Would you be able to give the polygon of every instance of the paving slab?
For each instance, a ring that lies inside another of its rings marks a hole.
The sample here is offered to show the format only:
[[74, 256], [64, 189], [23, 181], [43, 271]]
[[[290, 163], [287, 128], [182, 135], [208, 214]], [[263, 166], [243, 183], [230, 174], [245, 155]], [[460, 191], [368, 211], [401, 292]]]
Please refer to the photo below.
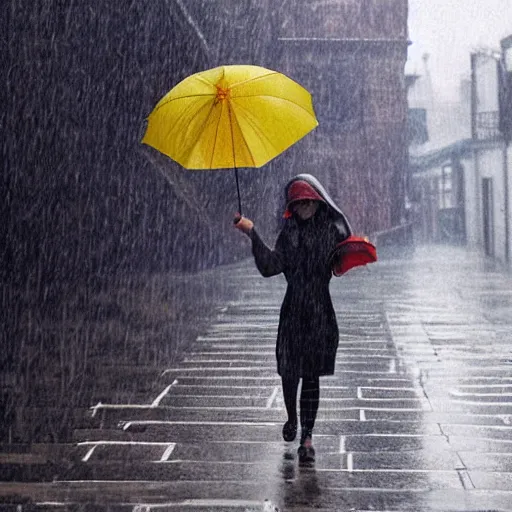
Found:
[[[50, 510], [146, 512], [156, 510], [273, 512], [292, 511], [471, 511], [512, 510], [512, 291], [512, 275], [488, 265], [475, 255], [460, 248], [439, 247], [419, 250], [409, 259], [382, 261], [363, 272], [355, 271], [332, 281], [331, 289], [340, 328], [340, 341], [335, 375], [322, 379], [321, 405], [315, 429], [316, 463], [301, 465], [297, 459], [297, 442], [285, 443], [280, 436], [285, 413], [274, 353], [279, 310], [286, 286], [283, 278], [263, 279], [257, 273], [251, 260], [232, 267], [230, 277], [238, 288], [238, 295], [231, 295], [179, 361], [168, 367], [154, 368], [120, 364], [116, 369], [98, 364], [95, 377], [105, 383], [122, 381], [129, 375], [136, 393], [119, 394], [109, 401], [102, 386], [101, 403], [93, 402], [89, 410], [80, 411], [84, 419], [70, 447], [0, 446], [0, 510]], [[219, 271], [219, 280], [228, 275]]]

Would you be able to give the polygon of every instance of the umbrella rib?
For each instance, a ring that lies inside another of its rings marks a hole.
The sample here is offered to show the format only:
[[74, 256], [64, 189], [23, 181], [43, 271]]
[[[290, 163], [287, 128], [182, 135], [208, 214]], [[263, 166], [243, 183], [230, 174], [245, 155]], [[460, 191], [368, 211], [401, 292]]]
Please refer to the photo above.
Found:
[[152, 114], [156, 112], [161, 108], [173, 101], [178, 100], [186, 99], [189, 98], [206, 97], [210, 96], [213, 97], [216, 95], [212, 93], [207, 93], [209, 94], [196, 94], [181, 96], [170, 98], [166, 101], [162, 103], [157, 105], [153, 111]]
[[[198, 131], [198, 135], [196, 140], [190, 149], [187, 153], [187, 159], [197, 146], [200, 140], [204, 127], [207, 123], [216, 104], [212, 103], [210, 107], [210, 111], [206, 117], [201, 128], [202, 129]], [[220, 115], [219, 117], [219, 123], [220, 121]], [[217, 126], [217, 131], [218, 129], [218, 124]], [[210, 169], [211, 167], [211, 162], [210, 164]]]
[[[230, 119], [232, 119], [231, 114], [232, 112], [233, 114], [233, 118], [237, 125], [241, 134], [243, 140], [250, 156], [253, 164], [253, 166], [257, 166], [254, 158], [251, 152], [248, 144], [244, 134], [240, 126], [236, 113], [234, 109], [231, 109], [231, 105], [229, 103], [228, 105]], [[231, 127], [231, 131], [233, 150], [233, 159], [235, 163], [236, 168], [236, 164], [234, 150], [234, 141], [233, 130]]]
[[[222, 116], [222, 112], [224, 108], [224, 102], [221, 102], [221, 111], [219, 115], [215, 132], [215, 136], [213, 149], [211, 154], [210, 163], [209, 167], [212, 168], [213, 161], [215, 153], [215, 151], [217, 143], [217, 137], [221, 120]], [[213, 110], [213, 105], [212, 108]]]
[[259, 98], [264, 98], [266, 97], [271, 98], [275, 98], [286, 102], [289, 103], [302, 110], [309, 114], [310, 116], [314, 117], [314, 115], [304, 107], [297, 103], [285, 97], [278, 96], [270, 94], [255, 94], [251, 95], [238, 95], [233, 98], [233, 99], [244, 98], [252, 98], [250, 97]]
[[[273, 149], [277, 152], [279, 152], [279, 148], [276, 148], [271, 139], [267, 136], [265, 132], [260, 129], [258, 125], [251, 120], [251, 115], [250, 117], [251, 112], [250, 110], [244, 109], [245, 108], [237, 104], [237, 108], [249, 114], [249, 116], [245, 117], [245, 120], [252, 126], [255, 131], [259, 133], [259, 134], [262, 139], [266, 139], [267, 141]], [[241, 129], [242, 135], [243, 137], [243, 133]], [[238, 119], [237, 121], [237, 122], [239, 126]], [[245, 138], [244, 136], [244, 140], [245, 142]], [[251, 157], [252, 159], [252, 155], [251, 153]], [[247, 146], [247, 141], [246, 144]]]
[[244, 80], [240, 82], [235, 83], [231, 85], [231, 88], [237, 87], [252, 82], [267, 78], [270, 76], [279, 74], [278, 72], [274, 71], [263, 75], [262, 75]]
[[208, 80], [201, 74], [203, 73], [198, 73], [195, 78], [199, 81], [205, 84], [211, 85], [214, 87], [215, 87], [215, 83]]
[[[179, 117], [175, 121], [174, 125], [169, 126], [169, 129], [166, 136], [166, 140], [173, 132], [174, 128], [174, 126], [180, 122], [182, 118], [186, 118], [188, 116], [188, 112], [192, 110], [194, 106], [195, 105], [189, 105], [187, 109], [188, 110], [183, 111]], [[185, 127], [186, 130], [188, 128], [194, 119], [204, 108], [208, 106], [208, 103], [204, 105], [192, 115], [193, 116], [188, 119], [188, 123]], [[206, 117], [207, 120], [209, 115], [209, 113]], [[210, 111], [211, 109], [213, 107], [210, 107]], [[203, 126], [204, 128], [204, 124], [203, 122]]]

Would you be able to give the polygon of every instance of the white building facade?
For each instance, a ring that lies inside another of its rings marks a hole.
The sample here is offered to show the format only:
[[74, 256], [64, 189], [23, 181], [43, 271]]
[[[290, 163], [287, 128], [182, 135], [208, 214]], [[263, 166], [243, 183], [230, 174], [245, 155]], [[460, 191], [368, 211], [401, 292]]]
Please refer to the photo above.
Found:
[[[512, 268], [511, 258], [512, 220], [510, 204], [512, 193], [511, 165], [512, 161], [512, 150], [510, 142], [512, 127], [512, 36], [502, 41], [502, 53], [480, 52], [471, 55], [472, 75], [469, 102], [469, 136], [433, 148], [426, 144], [422, 147], [411, 148], [410, 154], [411, 176], [411, 190], [416, 238], [419, 242], [450, 243], [461, 243], [490, 257], [495, 258]], [[429, 126], [429, 132], [436, 127]]]

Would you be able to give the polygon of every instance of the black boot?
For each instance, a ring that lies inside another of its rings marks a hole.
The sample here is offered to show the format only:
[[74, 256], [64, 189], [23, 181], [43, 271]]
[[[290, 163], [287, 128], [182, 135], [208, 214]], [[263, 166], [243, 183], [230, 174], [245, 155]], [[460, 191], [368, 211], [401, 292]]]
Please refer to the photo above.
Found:
[[286, 442], [290, 442], [294, 440], [295, 440], [297, 432], [297, 421], [293, 422], [289, 420], [284, 424], [282, 431], [282, 434], [283, 438]]
[[300, 445], [298, 450], [299, 462], [304, 463], [313, 463], [315, 460], [315, 451], [312, 442], [312, 431], [306, 429], [301, 436]]

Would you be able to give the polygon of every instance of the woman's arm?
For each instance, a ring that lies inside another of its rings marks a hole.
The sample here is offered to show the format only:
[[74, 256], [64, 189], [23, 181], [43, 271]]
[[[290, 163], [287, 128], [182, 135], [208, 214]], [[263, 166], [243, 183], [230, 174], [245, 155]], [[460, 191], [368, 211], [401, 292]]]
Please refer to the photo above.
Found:
[[273, 250], [268, 247], [254, 228], [250, 231], [249, 235], [252, 241], [252, 250], [255, 260], [256, 266], [263, 277], [269, 277], [280, 274], [285, 268], [283, 255], [277, 248]]
[[256, 266], [263, 277], [270, 277], [282, 273], [285, 267], [283, 255], [279, 249], [279, 238], [274, 250], [270, 249], [262, 239], [255, 229], [252, 221], [244, 217], [239, 218], [235, 218], [235, 227], [248, 235], [252, 242], [252, 250]]

